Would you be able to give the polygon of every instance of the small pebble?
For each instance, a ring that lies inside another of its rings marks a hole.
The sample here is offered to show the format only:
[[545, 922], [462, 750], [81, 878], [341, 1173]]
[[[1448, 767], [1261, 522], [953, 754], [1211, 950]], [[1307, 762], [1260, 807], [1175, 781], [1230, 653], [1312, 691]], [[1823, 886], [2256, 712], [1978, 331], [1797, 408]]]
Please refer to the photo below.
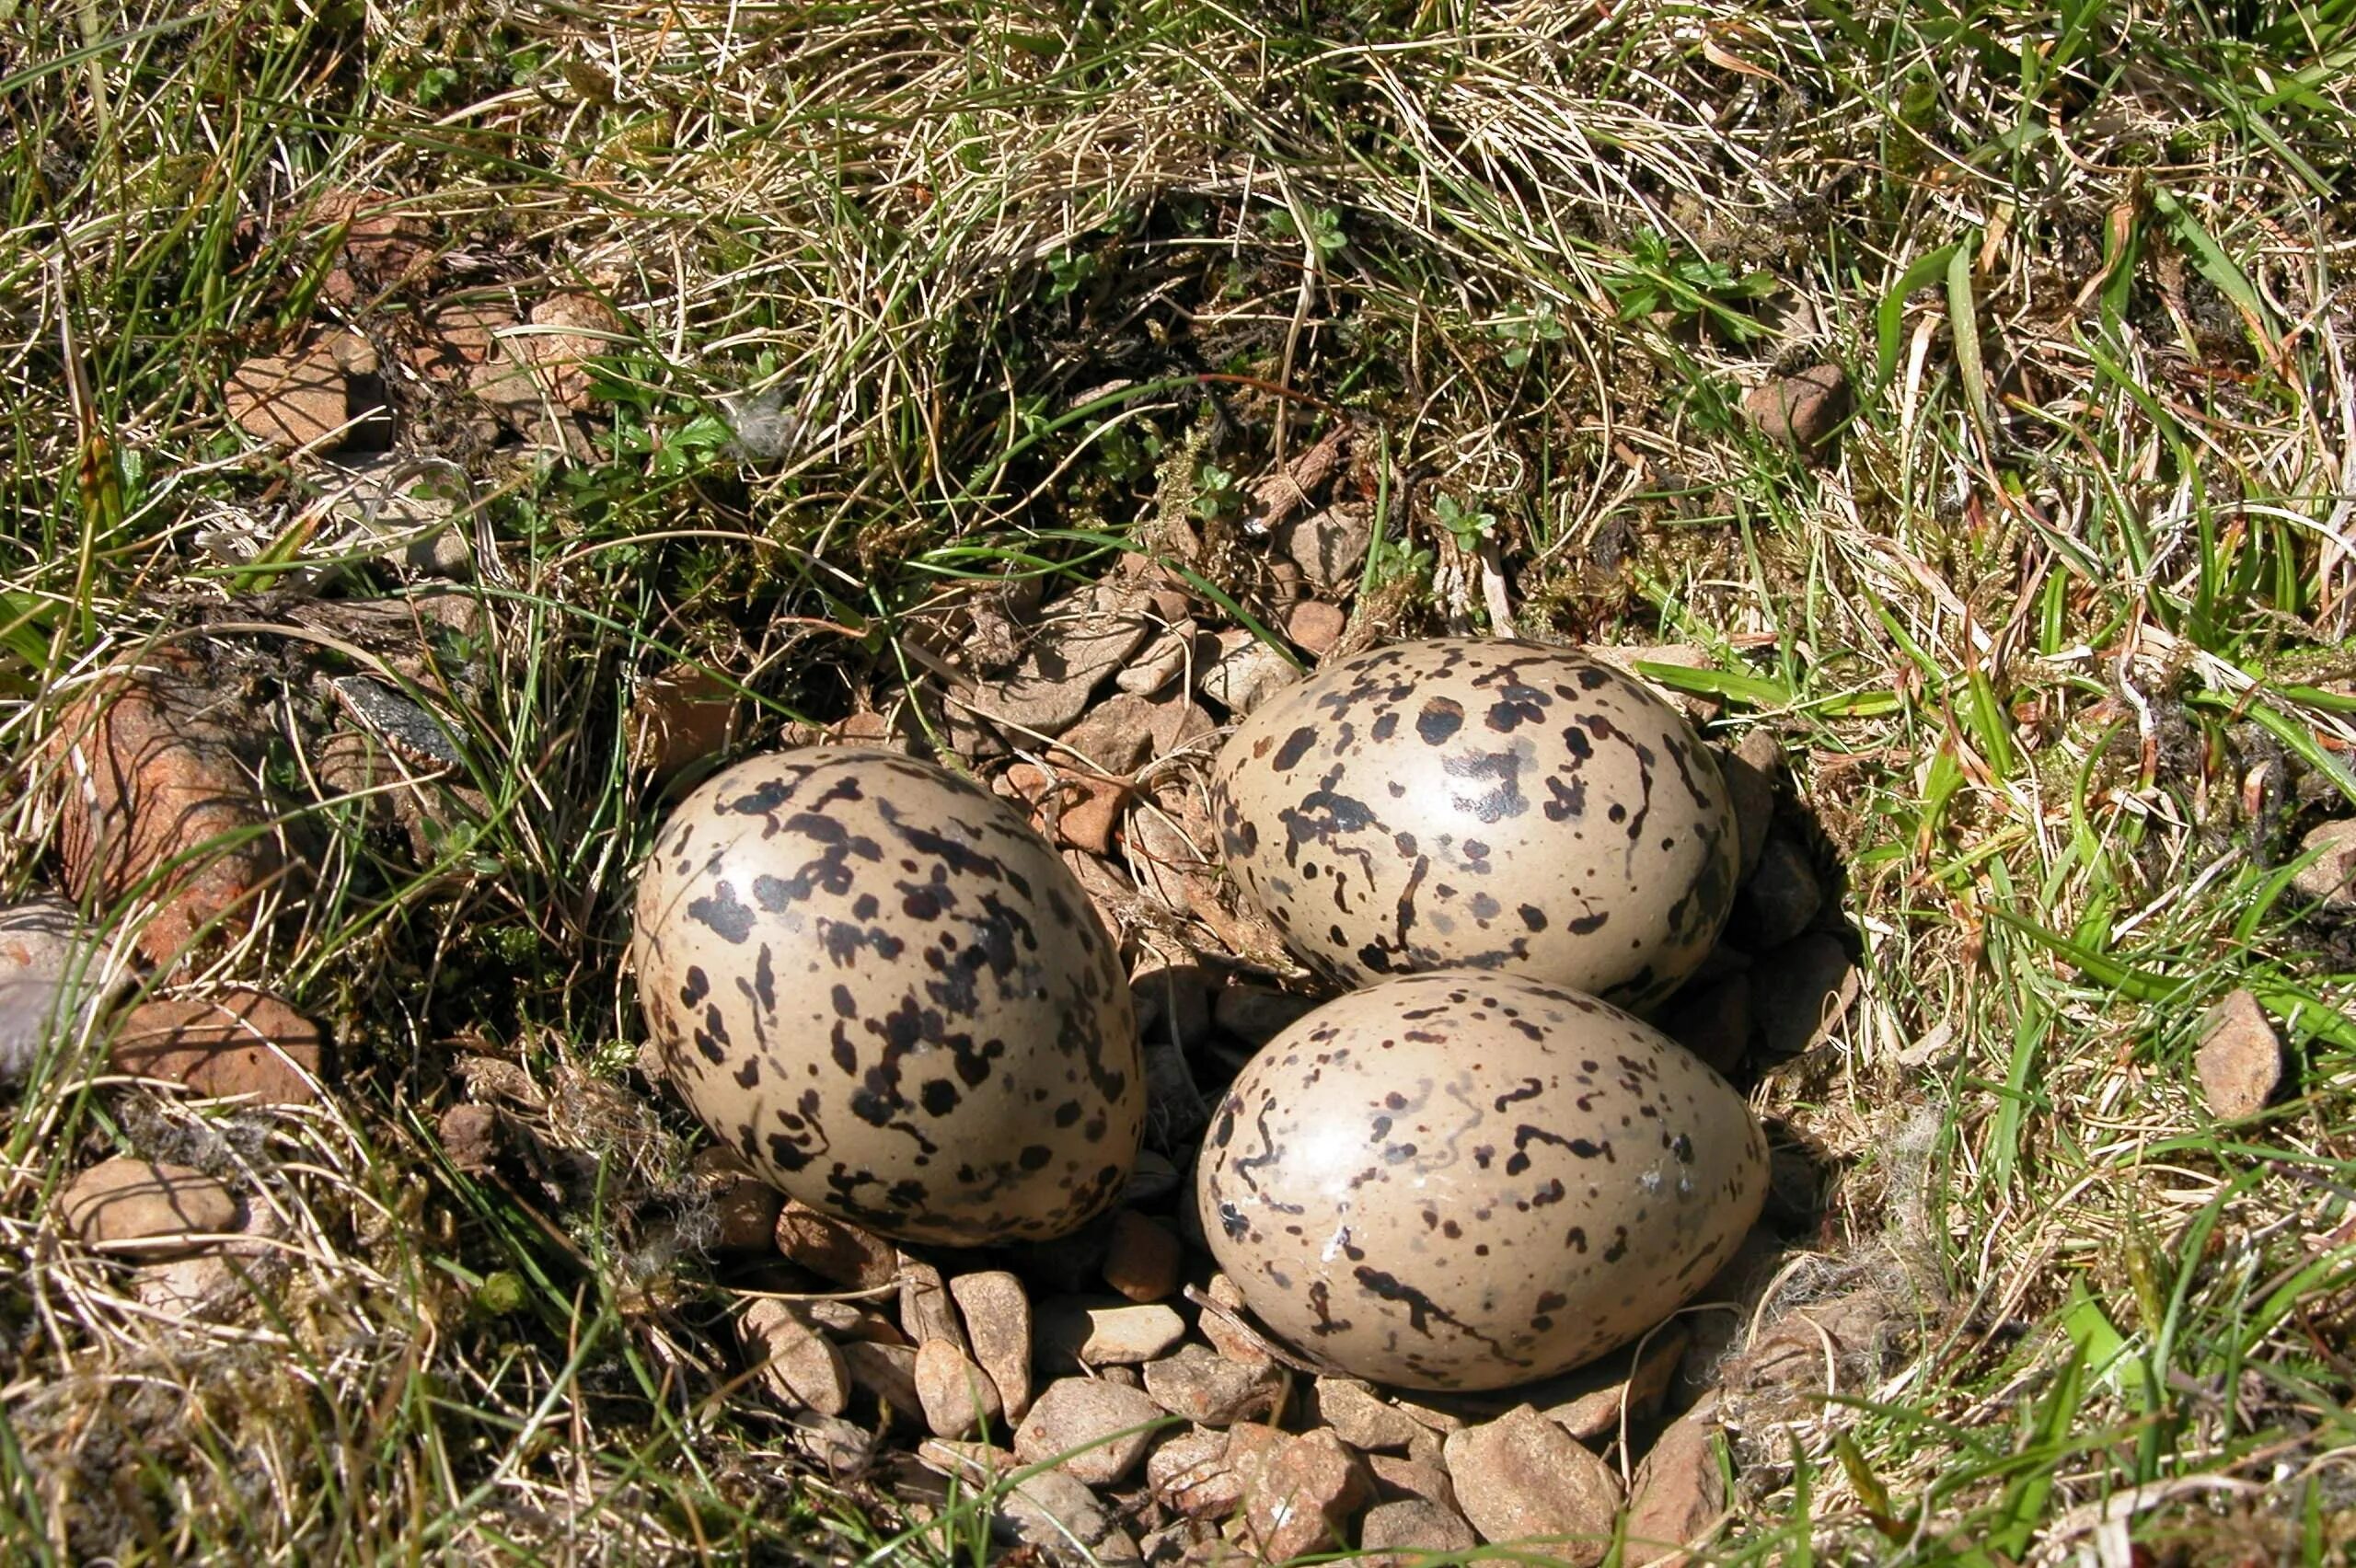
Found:
[[1290, 1439], [1270, 1458], [1263, 1482], [1245, 1498], [1246, 1518], [1252, 1541], [1267, 1561], [1280, 1562], [1309, 1552], [1348, 1549], [1351, 1522], [1371, 1498], [1371, 1480], [1362, 1461], [1331, 1431], [1319, 1429]]
[[2250, 990], [2237, 988], [2208, 1011], [2203, 1020], [2194, 1062], [2199, 1081], [2212, 1114], [2223, 1122], [2253, 1115], [2264, 1108], [2279, 1090], [2283, 1073], [2281, 1043], [2265, 1009]]
[[953, 1341], [936, 1338], [921, 1342], [915, 1355], [914, 1375], [917, 1394], [930, 1431], [940, 1438], [963, 1438], [978, 1430], [1001, 1432], [1005, 1415], [1001, 1396], [990, 1377]]
[[1029, 1297], [1017, 1275], [1002, 1271], [985, 1271], [955, 1275], [949, 1283], [949, 1289], [961, 1312], [974, 1357], [998, 1388], [1006, 1419], [1017, 1422], [1030, 1410], [1033, 1320]]
[[1522, 1404], [1496, 1420], [1451, 1434], [1445, 1445], [1446, 1464], [1461, 1510], [1484, 1540], [1497, 1543], [1551, 1537], [1549, 1551], [1573, 1568], [1591, 1568], [1606, 1556], [1621, 1499], [1617, 1476], [1600, 1458], [1531, 1407]]
[[1166, 1353], [1184, 1336], [1185, 1323], [1176, 1311], [1164, 1305], [1098, 1305], [1067, 1297], [1049, 1301], [1039, 1309], [1035, 1341], [1038, 1354], [1054, 1362], [1095, 1366], [1140, 1365]]
[[1015, 1433], [1014, 1453], [1026, 1465], [1059, 1460], [1059, 1467], [1091, 1486], [1106, 1486], [1117, 1482], [1139, 1462], [1165, 1417], [1160, 1406], [1143, 1392], [1100, 1379], [1067, 1377], [1046, 1386]]
[[1376, 1392], [1370, 1385], [1354, 1378], [1318, 1378], [1314, 1385], [1316, 1419], [1334, 1430], [1344, 1440], [1363, 1452], [1392, 1451], [1404, 1452], [1424, 1428]]
[[212, 1177], [185, 1166], [120, 1157], [110, 1159], [80, 1173], [60, 1193], [58, 1201], [66, 1227], [90, 1244], [152, 1257], [191, 1251], [209, 1245], [205, 1239], [234, 1228], [239, 1206], [226, 1187]]
[[1176, 1290], [1183, 1264], [1183, 1251], [1178, 1238], [1160, 1223], [1131, 1209], [1122, 1209], [1114, 1215], [1111, 1240], [1103, 1269], [1105, 1284], [1132, 1302], [1149, 1303], [1164, 1300]]
[[1145, 1364], [1143, 1371], [1144, 1390], [1164, 1409], [1202, 1426], [1227, 1427], [1239, 1421], [1271, 1419], [1285, 1387], [1281, 1374], [1271, 1363], [1253, 1366], [1225, 1358], [1202, 1345], [1183, 1344], [1173, 1355]]
[[779, 1251], [790, 1260], [836, 1284], [850, 1289], [871, 1288], [893, 1282], [898, 1268], [898, 1253], [890, 1244], [857, 1227], [790, 1199], [781, 1209], [775, 1234]]
[[940, 1269], [901, 1255], [897, 1262], [900, 1281], [899, 1311], [903, 1328], [918, 1347], [938, 1340], [949, 1343], [962, 1353], [968, 1348], [959, 1323], [957, 1310]]
[[787, 1404], [827, 1416], [841, 1416], [849, 1406], [850, 1378], [842, 1355], [788, 1302], [760, 1297], [748, 1306], [740, 1323], [740, 1336], [748, 1356], [759, 1366], [761, 1380]]

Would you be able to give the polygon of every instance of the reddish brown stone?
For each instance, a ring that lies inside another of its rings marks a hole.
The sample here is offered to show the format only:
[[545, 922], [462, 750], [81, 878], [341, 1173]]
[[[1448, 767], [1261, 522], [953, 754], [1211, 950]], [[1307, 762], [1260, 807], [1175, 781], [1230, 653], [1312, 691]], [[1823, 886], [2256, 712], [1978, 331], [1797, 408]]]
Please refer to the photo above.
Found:
[[232, 937], [250, 928], [260, 895], [284, 869], [262, 804], [225, 718], [218, 693], [204, 689], [191, 663], [167, 656], [161, 668], [116, 673], [100, 681], [62, 714], [51, 748], [65, 796], [59, 833], [66, 885], [74, 900], [112, 903], [138, 890], [156, 906], [136, 937], [142, 952], [160, 965], [171, 964], [212, 927]]
[[1176, 1290], [1183, 1263], [1183, 1251], [1178, 1238], [1161, 1223], [1133, 1210], [1123, 1209], [1114, 1216], [1110, 1245], [1102, 1270], [1106, 1283], [1115, 1291], [1134, 1302], [1148, 1303], [1163, 1300]]
[[851, 1289], [870, 1288], [893, 1282], [898, 1271], [898, 1254], [891, 1245], [860, 1228], [791, 1199], [784, 1205], [777, 1224], [776, 1239], [780, 1251], [791, 1260], [830, 1281]]
[[312, 1103], [318, 1098], [317, 1081], [325, 1066], [326, 1042], [319, 1027], [272, 995], [239, 986], [200, 998], [160, 998], [139, 1005], [117, 1028], [110, 1057], [117, 1072], [179, 1084], [211, 1098], [250, 1097], [265, 1103]]
[[1347, 1549], [1350, 1523], [1371, 1498], [1371, 1481], [1362, 1460], [1329, 1430], [1317, 1430], [1288, 1440], [1269, 1462], [1260, 1484], [1246, 1499], [1246, 1518], [1252, 1539], [1266, 1560], [1279, 1563], [1308, 1552]]
[[1286, 615], [1286, 635], [1297, 645], [1312, 655], [1322, 655], [1338, 641], [1346, 625], [1346, 615], [1335, 606], [1313, 599], [1302, 601], [1293, 605]]
[[676, 663], [641, 682], [633, 697], [629, 719], [629, 753], [633, 766], [647, 770], [658, 784], [724, 749], [732, 735], [737, 710], [736, 694], [718, 674], [699, 665]]

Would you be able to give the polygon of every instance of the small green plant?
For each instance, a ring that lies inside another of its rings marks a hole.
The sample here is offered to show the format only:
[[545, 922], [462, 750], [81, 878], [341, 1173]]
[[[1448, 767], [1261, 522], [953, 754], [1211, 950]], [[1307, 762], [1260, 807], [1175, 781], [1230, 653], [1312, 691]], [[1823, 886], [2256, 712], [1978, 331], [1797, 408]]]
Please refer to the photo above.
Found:
[[[1348, 245], [1348, 238], [1343, 231], [1340, 213], [1332, 207], [1316, 207], [1309, 210], [1310, 231], [1308, 236], [1321, 259], [1333, 257]], [[1271, 234], [1281, 238], [1299, 238], [1301, 234], [1290, 209], [1276, 208], [1267, 214], [1266, 226]]]
[[1489, 328], [1491, 334], [1507, 344], [1501, 358], [1509, 368], [1519, 369], [1526, 365], [1541, 345], [1564, 341], [1565, 330], [1551, 307], [1542, 307], [1527, 315], [1492, 322]]
[[1495, 513], [1460, 502], [1453, 496], [1442, 493], [1434, 501], [1435, 516], [1468, 554], [1475, 552], [1496, 540], [1498, 520]]
[[1206, 462], [1199, 467], [1195, 478], [1195, 493], [1189, 506], [1190, 513], [1198, 519], [1207, 522], [1231, 517], [1242, 511], [1243, 493], [1235, 476], [1214, 464]]
[[1769, 329], [1741, 308], [1772, 294], [1777, 284], [1773, 275], [1761, 270], [1738, 276], [1724, 263], [1673, 252], [1668, 236], [1649, 229], [1636, 237], [1625, 260], [1601, 280], [1615, 302], [1620, 320], [1630, 321], [1665, 312], [1681, 320], [1706, 321], [1738, 342], [1748, 342], [1766, 335]]
[[1384, 537], [1375, 540], [1369, 551], [1365, 584], [1369, 590], [1379, 589], [1403, 582], [1420, 585], [1428, 581], [1436, 559], [1431, 549], [1416, 548], [1411, 539]]
[[1068, 249], [1050, 257], [1047, 261], [1049, 275], [1046, 294], [1049, 301], [1061, 302], [1083, 289], [1098, 276], [1102, 269], [1101, 259], [1092, 251]]

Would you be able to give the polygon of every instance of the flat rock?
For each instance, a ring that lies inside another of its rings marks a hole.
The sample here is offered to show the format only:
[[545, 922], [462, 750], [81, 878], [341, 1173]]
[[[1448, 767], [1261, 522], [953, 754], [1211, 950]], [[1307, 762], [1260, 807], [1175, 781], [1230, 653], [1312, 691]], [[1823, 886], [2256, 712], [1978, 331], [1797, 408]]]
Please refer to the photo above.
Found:
[[1184, 917], [1193, 911], [1191, 882], [1210, 871], [1209, 859], [1177, 823], [1157, 804], [1149, 802], [1130, 814], [1127, 847], [1139, 881], [1138, 891], [1164, 911]]
[[1196, 1461], [1171, 1477], [1169, 1505], [1189, 1517], [1207, 1520], [1227, 1519], [1242, 1511], [1249, 1500], [1265, 1489], [1271, 1464], [1291, 1439], [1287, 1434], [1263, 1423], [1238, 1423], [1224, 1434], [1225, 1441], [1212, 1453], [1191, 1447], [1186, 1455]]
[[1669, 1002], [1658, 1020], [1661, 1030], [1722, 1075], [1728, 1074], [1747, 1052], [1753, 1026], [1751, 980], [1747, 972], [1729, 974], [1697, 988], [1689, 986]]
[[845, 1418], [803, 1411], [791, 1412], [786, 1417], [790, 1439], [795, 1448], [826, 1473], [839, 1479], [858, 1476], [872, 1464], [879, 1438], [875, 1433]]
[[248, 740], [242, 709], [229, 696], [202, 685], [203, 674], [191, 663], [171, 661], [156, 668], [116, 672], [101, 679], [62, 713], [51, 745], [67, 794], [59, 829], [67, 891], [75, 902], [112, 903], [156, 877], [154, 914], [136, 931], [139, 950], [158, 964], [170, 965], [210, 928], [230, 937], [249, 928], [262, 893], [280, 877], [283, 863], [267, 812], [240, 755]]
[[1717, 749], [1716, 756], [1736, 819], [1738, 847], [1738, 882], [1748, 882], [1757, 870], [1774, 818], [1778, 774], [1782, 761], [1780, 745], [1766, 728], [1752, 728], [1735, 750]]
[[1105, 1283], [1125, 1298], [1140, 1304], [1161, 1301], [1176, 1292], [1183, 1262], [1183, 1251], [1178, 1237], [1157, 1221], [1128, 1208], [1116, 1211], [1103, 1270]]
[[901, 1322], [912, 1342], [920, 1346], [937, 1340], [946, 1341], [963, 1353], [968, 1348], [955, 1305], [940, 1269], [902, 1254], [898, 1261], [899, 1292], [898, 1305]]
[[2281, 1043], [2265, 1009], [2249, 990], [2236, 989], [2210, 1009], [2203, 1019], [2194, 1062], [2199, 1082], [2212, 1114], [2221, 1121], [2233, 1121], [2257, 1113], [2276, 1095], [2284, 1074]]
[[1082, 599], [1076, 594], [1047, 612], [1028, 651], [1004, 679], [976, 682], [953, 698], [970, 712], [1029, 734], [1055, 737], [1072, 728], [1081, 718], [1096, 687], [1121, 669], [1152, 632], [1153, 626], [1146, 612], [1111, 594], [1100, 593]]
[[870, 1308], [852, 1301], [820, 1297], [796, 1303], [798, 1312], [811, 1324], [837, 1343], [857, 1341], [914, 1348], [912, 1343], [896, 1322]]
[[779, 1251], [790, 1260], [829, 1281], [849, 1289], [868, 1289], [894, 1282], [898, 1271], [898, 1253], [891, 1244], [857, 1227], [789, 1198], [780, 1213], [775, 1235]]
[[1172, 1437], [1152, 1451], [1147, 1462], [1146, 1478], [1150, 1494], [1166, 1507], [1188, 1518], [1222, 1518], [1232, 1513], [1242, 1502], [1242, 1484], [1224, 1462], [1230, 1443], [1228, 1432], [1196, 1426]]
[[1752, 874], [1738, 893], [1730, 930], [1743, 946], [1758, 951], [1776, 948], [1805, 932], [1823, 905], [1823, 889], [1807, 853], [1788, 838], [1770, 835]]
[[647, 773], [657, 786], [725, 750], [733, 738], [740, 707], [736, 694], [716, 672], [695, 663], [674, 663], [641, 681], [632, 694], [627, 726], [630, 766]]
[[[1157, 701], [1149, 721], [1155, 758], [1165, 757], [1216, 735], [1219, 727], [1200, 705], [1178, 694]], [[1206, 755], [1210, 748], [1204, 747]]]
[[1285, 654], [1241, 630], [1220, 634], [1220, 656], [1198, 674], [1198, 688], [1204, 697], [1223, 706], [1233, 718], [1243, 718], [1276, 692], [1303, 677]]
[[1213, 1020], [1219, 1028], [1256, 1050], [1322, 1003], [1315, 997], [1258, 986], [1230, 985], [1219, 990], [1213, 1002]]
[[1140, 1148], [1129, 1179], [1123, 1188], [1120, 1202], [1126, 1205], [1156, 1205], [1177, 1193], [1185, 1181], [1183, 1174], [1168, 1158], [1150, 1148]]
[[[1136, 1541], [1085, 1484], [1060, 1470], [1050, 1470], [1022, 1477], [993, 1494], [993, 1534], [1042, 1553], [1050, 1561], [1074, 1568], [1141, 1562], [1143, 1559]], [[990, 1489], [1021, 1466], [1017, 1456], [987, 1445], [932, 1439], [920, 1446], [917, 1455], [922, 1462], [957, 1479], [972, 1493]]]
[[1276, 548], [1299, 566], [1305, 581], [1324, 595], [1336, 598], [1358, 586], [1373, 530], [1374, 508], [1366, 502], [1343, 502], [1286, 523], [1276, 529], [1272, 538]]
[[1225, 1428], [1240, 1421], [1262, 1421], [1274, 1415], [1284, 1388], [1283, 1377], [1271, 1363], [1253, 1366], [1226, 1358], [1202, 1345], [1184, 1343], [1173, 1355], [1147, 1363], [1143, 1369], [1145, 1391], [1163, 1409], [1201, 1426]]
[[1126, 778], [1150, 755], [1154, 744], [1153, 723], [1161, 707], [1140, 696], [1122, 692], [1096, 705], [1061, 737], [1050, 758], [1064, 766], [1083, 767], [1108, 778]]
[[1195, 1083], [1184, 1049], [1170, 1041], [1149, 1039], [1140, 1050], [1147, 1100], [1146, 1141], [1155, 1150], [1184, 1157], [1210, 1121], [1210, 1106]]
[[1404, 1456], [1379, 1453], [1367, 1455], [1367, 1461], [1379, 1497], [1385, 1500], [1415, 1499], [1429, 1501], [1454, 1512], [1458, 1506], [1453, 1482], [1439, 1454], [1438, 1438], [1424, 1444], [1411, 1446], [1411, 1451]]
[[1626, 1547], [1622, 1560], [1632, 1568], [1688, 1560], [1680, 1548], [1710, 1528], [1727, 1505], [1724, 1478], [1715, 1455], [1716, 1422], [1688, 1416], [1669, 1424], [1660, 1435], [1634, 1475], [1624, 1532]]
[[550, 414], [576, 414], [591, 409], [595, 399], [591, 361], [618, 352], [626, 339], [626, 323], [595, 295], [573, 290], [552, 295], [531, 307], [527, 327], [493, 339], [489, 356], [471, 370], [469, 379], [476, 395], [510, 428], [528, 434]]
[[75, 1037], [126, 976], [95, 935], [84, 928], [75, 909], [59, 899], [43, 898], [0, 907], [0, 1085], [20, 1082], [30, 1074], [41, 1050], [54, 1039]]
[[1835, 363], [1820, 363], [1769, 379], [1744, 396], [1742, 407], [1754, 430], [1765, 440], [1807, 454], [1821, 446], [1850, 411], [1851, 400], [1844, 370]]
[[2356, 819], [2340, 819], [2321, 823], [2302, 839], [2302, 854], [2316, 854], [2316, 861], [2298, 871], [2292, 879], [2292, 889], [2313, 900], [2342, 907], [2356, 904]]
[[244, 361], [232, 371], [223, 389], [224, 402], [232, 421], [257, 443], [279, 452], [308, 448], [329, 452], [343, 444], [350, 434], [346, 428], [356, 413], [348, 374], [327, 337], [319, 337], [291, 355], [261, 355]]
[[433, 227], [425, 214], [401, 209], [398, 197], [378, 190], [361, 189], [328, 190], [314, 203], [304, 225], [306, 229], [325, 231], [341, 225], [342, 231], [330, 267], [321, 284], [321, 294], [329, 303], [341, 306], [356, 306], [419, 280], [431, 271], [434, 259]]
[[443, 381], [463, 381], [468, 370], [488, 361], [495, 352], [499, 334], [516, 327], [519, 318], [503, 300], [447, 299], [426, 307], [422, 313], [423, 340], [413, 352], [412, 361], [419, 372]]
[[61, 1192], [57, 1200], [65, 1226], [87, 1242], [111, 1250], [155, 1257], [195, 1251], [209, 1244], [208, 1239], [236, 1228], [238, 1205], [227, 1189], [217, 1180], [186, 1166], [116, 1157], [81, 1172]]
[[1005, 1414], [1001, 1396], [988, 1374], [953, 1341], [936, 1338], [920, 1343], [916, 1355], [914, 1376], [918, 1399], [931, 1433], [941, 1438], [962, 1438], [976, 1431], [1002, 1432]]
[[539, 374], [554, 401], [571, 412], [587, 411], [595, 402], [589, 362], [618, 352], [628, 335], [627, 323], [598, 296], [578, 290], [550, 295], [532, 307], [527, 317], [534, 329], [514, 339]]
[[1445, 1458], [1461, 1508], [1484, 1540], [1495, 1544], [1546, 1541], [1550, 1553], [1574, 1568], [1590, 1568], [1607, 1554], [1621, 1498], [1618, 1479], [1599, 1457], [1530, 1406], [1522, 1405], [1494, 1421], [1452, 1434], [1445, 1442]]
[[1751, 973], [1751, 998], [1761, 1045], [1771, 1060], [1796, 1055], [1819, 1043], [1844, 1017], [1859, 992], [1859, 976], [1838, 939], [1825, 933], [1809, 933], [1761, 958]]
[[208, 1098], [245, 1097], [262, 1103], [306, 1104], [319, 1099], [318, 1079], [325, 1066], [326, 1041], [320, 1028], [278, 997], [258, 990], [233, 986], [199, 998], [156, 998], [139, 1005], [116, 1028], [110, 1056], [116, 1072], [182, 1085]]
[[1360, 1524], [1358, 1562], [1381, 1568], [1410, 1568], [1425, 1560], [1426, 1555], [1469, 1551], [1479, 1543], [1474, 1531], [1460, 1514], [1426, 1499], [1410, 1498], [1378, 1504], [1368, 1509]]
[[1201, 632], [1191, 618], [1172, 624], [1169, 629], [1152, 638], [1128, 665], [1116, 674], [1114, 685], [1122, 692], [1140, 696], [1151, 696], [1164, 690], [1184, 673]]
[[1361, 1459], [1331, 1431], [1317, 1430], [1288, 1439], [1268, 1462], [1264, 1478], [1245, 1499], [1245, 1516], [1252, 1543], [1268, 1562], [1281, 1562], [1309, 1552], [1348, 1549], [1351, 1524], [1371, 1497], [1372, 1482]]
[[1369, 1384], [1354, 1378], [1322, 1377], [1314, 1381], [1315, 1418], [1331, 1428], [1348, 1445], [1364, 1452], [1405, 1451], [1425, 1428], [1378, 1393]]
[[[1158, 951], [1149, 951], [1140, 960], [1129, 980], [1140, 1037], [1190, 1047], [1202, 1042], [1211, 1026], [1207, 980], [1200, 965], [1188, 960], [1172, 961]], [[1193, 1093], [1191, 1073], [1186, 1078], [1188, 1092]]]
[[956, 1275], [949, 1281], [949, 1290], [960, 1310], [973, 1356], [997, 1386], [1006, 1419], [1018, 1422], [1030, 1409], [1033, 1319], [1028, 1295], [1016, 1274], [1002, 1271], [982, 1271]]
[[1641, 670], [1640, 664], [1698, 670], [1715, 670], [1716, 660], [1710, 651], [1697, 644], [1684, 643], [1627, 645], [1592, 643], [1582, 645], [1582, 651], [1614, 666], [1652, 690], [1692, 720], [1699, 721], [1713, 716], [1721, 706], [1715, 698], [1675, 689]]
[[753, 1301], [740, 1321], [740, 1340], [766, 1386], [790, 1407], [838, 1417], [849, 1409], [851, 1379], [842, 1355], [795, 1309], [796, 1305], [768, 1297]]
[[867, 1390], [891, 1410], [917, 1423], [929, 1424], [928, 1413], [918, 1393], [916, 1373], [918, 1352], [914, 1347], [852, 1339], [837, 1347], [853, 1387]]
[[785, 1201], [783, 1194], [755, 1175], [740, 1155], [726, 1145], [710, 1145], [698, 1152], [689, 1168], [710, 1184], [718, 1232], [711, 1245], [716, 1251], [741, 1254], [768, 1253], [775, 1251], [775, 1228]]
[[[1256, 1340], [1240, 1332], [1218, 1312], [1206, 1309], [1199, 1313], [1196, 1331], [1222, 1356], [1248, 1366], [1268, 1365], [1271, 1358]], [[1213, 1305], [1248, 1323], [1251, 1319], [1240, 1290], [1225, 1274], [1214, 1272], [1207, 1282], [1204, 1292]]]
[[1140, 1365], [1165, 1354], [1185, 1335], [1185, 1322], [1175, 1310], [1164, 1305], [1096, 1304], [1067, 1297], [1046, 1303], [1039, 1310], [1035, 1343], [1040, 1355], [1057, 1363], [1094, 1366]]
[[1025, 1465], [1056, 1461], [1075, 1478], [1092, 1486], [1107, 1486], [1126, 1476], [1143, 1457], [1164, 1416], [1161, 1408], [1143, 1391], [1092, 1378], [1064, 1378], [1043, 1389], [1015, 1434], [1014, 1453]]
[[1602, 1363], [1610, 1380], [1546, 1407], [1543, 1413], [1576, 1438], [1591, 1443], [1618, 1434], [1624, 1406], [1627, 1422], [1641, 1427], [1657, 1412], [1692, 1337], [1680, 1323], [1656, 1331], [1643, 1345], [1642, 1355], [1613, 1355]]

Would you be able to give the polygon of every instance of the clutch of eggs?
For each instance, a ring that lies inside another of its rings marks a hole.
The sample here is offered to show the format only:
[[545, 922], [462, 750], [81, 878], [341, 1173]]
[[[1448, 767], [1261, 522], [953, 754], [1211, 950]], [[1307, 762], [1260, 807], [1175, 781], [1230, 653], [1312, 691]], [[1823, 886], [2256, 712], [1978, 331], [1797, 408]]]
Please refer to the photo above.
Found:
[[676, 807], [641, 871], [632, 941], [641, 1007], [673, 1086], [707, 1126], [791, 1196], [895, 1239], [961, 1246], [1050, 1239], [1073, 1229], [1113, 1203], [1132, 1170], [1143, 1128], [1145, 1096], [1130, 992], [1115, 950], [1070, 870], [1010, 804], [949, 772], [889, 752], [807, 748], [752, 757], [707, 780]]
[[1397, 978], [1344, 995], [1296, 1021], [1253, 1056], [1219, 1103], [1197, 1161], [1196, 1194], [1204, 1232], [1218, 1262], [1263, 1323], [1315, 1358], [1372, 1381], [1425, 1389], [1490, 1389], [1553, 1376], [1625, 1343], [1692, 1297], [1731, 1255], [1759, 1215], [1766, 1189], [1766, 1143], [1745, 1101], [1695, 1056], [1629, 1013], [1588, 996], [1518, 975], [1458, 969]]
[[1732, 906], [1738, 855], [1730, 800], [1711, 755], [1680, 715], [1639, 682], [1579, 652], [1507, 640], [1442, 639], [1389, 646], [1334, 663], [1254, 710], [1220, 751], [1211, 801], [1226, 865], [1306, 963], [1345, 987], [1389, 975], [1453, 966], [1510, 971], [1581, 990], [1643, 1012], [1665, 999], [1710, 951]]

